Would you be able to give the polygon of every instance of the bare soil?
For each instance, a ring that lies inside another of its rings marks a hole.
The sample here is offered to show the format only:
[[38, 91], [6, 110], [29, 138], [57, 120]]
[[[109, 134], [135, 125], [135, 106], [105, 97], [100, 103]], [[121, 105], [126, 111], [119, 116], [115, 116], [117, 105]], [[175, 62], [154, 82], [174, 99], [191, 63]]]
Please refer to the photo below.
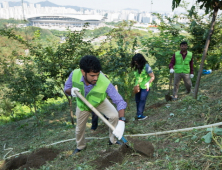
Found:
[[93, 165], [96, 166], [96, 169], [102, 170], [116, 163], [122, 163], [126, 155], [133, 154], [131, 153], [137, 152], [144, 156], [149, 157], [153, 157], [154, 149], [153, 145], [148, 141], [141, 140], [137, 139], [129, 138], [127, 144], [123, 144], [120, 148], [111, 152], [109, 151], [102, 153], [97, 159], [92, 162]]
[[160, 102], [156, 103], [152, 105], [148, 106], [150, 107], [145, 108], [145, 110], [150, 109], [156, 109], [163, 106], [163, 105], [168, 104], [166, 102], [162, 103], [158, 103]]
[[[127, 154], [131, 154], [135, 152], [137, 152], [144, 156], [148, 157], [152, 157], [154, 152], [154, 148], [152, 144], [148, 141], [145, 141], [137, 139], [129, 138], [127, 144], [123, 144], [119, 149], [113, 150], [109, 150], [101, 154], [97, 159], [92, 162], [92, 165], [96, 167], [98, 169], [104, 169], [116, 163], [122, 163], [122, 162]], [[38, 168], [43, 165], [48, 161], [51, 161], [56, 158], [60, 151], [50, 148], [40, 148], [40, 149], [36, 151], [29, 154], [24, 155], [20, 155], [17, 157], [6, 160], [2, 169], [3, 170], [12, 170], [17, 169], [22, 170], [26, 168], [26, 170], [30, 170], [30, 168]]]
[[30, 170], [30, 168], [38, 168], [46, 163], [46, 161], [51, 161], [55, 158], [56, 158], [59, 152], [60, 151], [50, 148], [40, 148], [40, 149], [36, 151], [26, 155], [19, 155], [18, 157], [12, 158], [8, 160], [6, 160], [2, 169], [3, 170], [12, 170], [16, 169], [23, 170], [23, 169]]

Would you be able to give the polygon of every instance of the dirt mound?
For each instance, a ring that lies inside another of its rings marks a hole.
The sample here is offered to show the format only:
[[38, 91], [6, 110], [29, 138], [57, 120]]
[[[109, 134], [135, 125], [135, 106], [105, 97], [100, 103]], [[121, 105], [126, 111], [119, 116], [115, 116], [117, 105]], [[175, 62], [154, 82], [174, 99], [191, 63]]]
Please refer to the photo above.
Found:
[[3, 170], [8, 170], [19, 169], [23, 170], [24, 169], [28, 170], [31, 168], [38, 168], [46, 163], [46, 161], [50, 161], [54, 159], [58, 155], [59, 151], [51, 148], [42, 148], [34, 152], [27, 155], [21, 155], [15, 158], [11, 158], [8, 160], [6, 160], [2, 169]]
[[101, 154], [97, 159], [92, 162], [93, 165], [96, 166], [96, 169], [102, 170], [116, 163], [120, 163], [121, 164], [123, 162], [124, 158], [127, 154], [131, 154], [137, 152], [144, 156], [148, 157], [152, 157], [154, 152], [154, 148], [152, 144], [148, 141], [142, 141], [137, 139], [129, 138], [127, 143], [131, 146], [128, 146], [124, 144], [118, 149], [111, 152], [109, 151], [107, 151]]

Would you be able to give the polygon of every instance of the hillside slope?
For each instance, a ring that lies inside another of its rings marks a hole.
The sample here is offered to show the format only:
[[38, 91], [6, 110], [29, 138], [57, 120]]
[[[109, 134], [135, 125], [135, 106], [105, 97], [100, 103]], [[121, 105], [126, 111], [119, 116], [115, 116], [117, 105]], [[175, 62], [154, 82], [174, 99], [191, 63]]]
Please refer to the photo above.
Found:
[[[67, 103], [56, 106], [49, 107], [47, 112], [42, 117], [42, 122], [41, 127], [36, 127], [36, 121], [34, 117], [20, 121], [11, 123], [1, 126], [1, 147], [6, 149], [0, 150], [1, 164], [6, 164], [3, 158], [12, 155], [26, 151], [33, 151], [59, 141], [59, 144], [54, 144], [48, 148], [55, 150], [56, 155], [41, 167], [41, 169], [54, 169], [58, 170], [81, 169], [95, 169], [99, 167], [97, 160], [107, 158], [112, 152], [119, 153], [120, 145], [111, 146], [107, 145], [108, 141], [108, 129], [104, 123], [100, 120], [98, 129], [92, 134], [90, 130], [91, 124], [91, 115], [88, 121], [86, 130], [87, 144], [87, 149], [74, 156], [70, 156], [76, 146], [74, 138], [75, 136], [75, 130], [72, 126], [69, 120], [69, 108]], [[168, 91], [151, 91], [147, 101], [146, 109], [144, 114], [150, 117], [143, 121], [139, 121], [135, 120], [135, 102], [133, 98], [129, 104], [130, 108], [126, 112], [126, 116], [127, 120], [125, 134], [126, 138], [131, 135], [136, 134], [145, 134], [157, 132], [206, 125], [219, 122], [222, 122], [222, 68], [208, 75], [203, 75], [202, 77], [197, 100], [193, 99], [191, 94], [187, 95], [183, 84], [181, 82], [179, 93], [179, 100], [166, 103], [164, 96]], [[147, 136], [137, 135], [131, 138], [143, 141], [150, 141], [155, 149], [153, 157], [145, 157], [137, 153], [132, 153], [124, 155], [108, 160], [111, 164], [108, 169], [156, 169], [154, 170], [164, 169], [222, 169], [221, 158], [222, 140], [221, 136], [214, 135], [215, 140], [212, 139], [210, 143], [205, 142], [202, 137], [208, 133], [205, 129], [193, 129], [192, 131], [173, 133], [163, 135]], [[14, 148], [7, 156], [7, 148]], [[46, 148], [44, 154], [49, 151]], [[7, 161], [9, 165], [11, 161]], [[30, 159], [34, 157], [29, 156]], [[38, 168], [38, 166], [32, 166]]]

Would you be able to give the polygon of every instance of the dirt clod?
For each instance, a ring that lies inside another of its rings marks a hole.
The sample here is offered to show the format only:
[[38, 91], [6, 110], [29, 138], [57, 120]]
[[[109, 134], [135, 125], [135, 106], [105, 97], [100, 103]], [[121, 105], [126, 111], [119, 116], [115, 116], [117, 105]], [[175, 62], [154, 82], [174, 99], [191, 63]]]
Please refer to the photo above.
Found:
[[144, 156], [151, 157], [152, 157], [154, 152], [154, 148], [151, 142], [137, 139], [132, 138], [128, 138], [128, 142], [131, 143], [132, 143], [133, 146], [132, 146], [134, 150]]

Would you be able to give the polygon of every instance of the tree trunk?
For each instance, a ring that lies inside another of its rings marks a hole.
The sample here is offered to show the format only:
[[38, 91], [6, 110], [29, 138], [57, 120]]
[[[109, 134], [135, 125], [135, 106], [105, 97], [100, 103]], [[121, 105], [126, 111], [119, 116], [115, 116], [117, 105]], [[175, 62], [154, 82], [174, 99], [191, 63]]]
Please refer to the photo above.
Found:
[[70, 109], [71, 122], [74, 127], [74, 119], [72, 105], [72, 96], [71, 99], [67, 96], [63, 90], [63, 88], [57, 83], [59, 88], [60, 88], [65, 95], [68, 101]]
[[208, 49], [210, 42], [210, 40], [214, 30], [214, 27], [218, 11], [218, 7], [217, 5], [214, 9], [213, 16], [211, 23], [211, 25], [205, 45], [202, 58], [199, 71], [198, 74], [197, 80], [195, 85], [194, 94], [194, 99], [197, 99], [197, 97], [200, 81], [201, 77], [204, 64], [204, 62], [206, 58]]
[[[40, 118], [38, 117], [37, 108], [35, 100], [33, 104], [34, 106], [34, 113], [36, 117], [37, 121], [37, 125], [39, 134], [40, 137], [41, 135], [41, 131], [40, 122]], [[31, 105], [30, 108], [31, 110]]]
[[67, 97], [69, 101], [70, 110], [71, 122], [73, 126], [74, 124], [74, 119], [72, 105], [72, 96], [70, 100], [68, 97]]

